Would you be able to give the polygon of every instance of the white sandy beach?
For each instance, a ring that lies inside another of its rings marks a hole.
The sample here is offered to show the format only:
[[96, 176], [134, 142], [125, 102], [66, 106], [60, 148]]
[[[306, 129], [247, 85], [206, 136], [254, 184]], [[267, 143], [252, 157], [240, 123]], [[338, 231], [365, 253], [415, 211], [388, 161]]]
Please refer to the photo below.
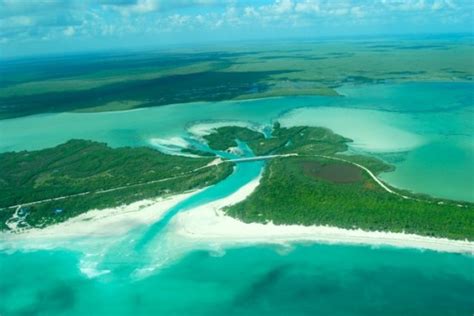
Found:
[[426, 237], [410, 234], [383, 232], [371, 232], [360, 230], [351, 230], [325, 226], [277, 225], [272, 223], [264, 224], [253, 223], [247, 224], [226, 215], [220, 210], [225, 206], [234, 204], [246, 198], [258, 185], [260, 179], [256, 179], [232, 195], [224, 199], [207, 204], [187, 212], [179, 213], [169, 224], [170, 228], [174, 233], [176, 238], [193, 240], [201, 244], [219, 245], [224, 247], [242, 244], [269, 243], [277, 243], [281, 244], [301, 241], [323, 243], [363, 244], [377, 246], [390, 246], [406, 248], [418, 248], [446, 252], [465, 253], [474, 254], [474, 242], [452, 240], [441, 238]]
[[188, 126], [187, 131], [191, 134], [201, 140], [203, 136], [208, 135], [212, 133], [217, 129], [221, 127], [227, 127], [231, 126], [240, 127], [244, 127], [252, 130], [261, 132], [264, 127], [257, 124], [246, 121], [241, 121], [224, 120], [220, 121], [214, 121], [198, 122], [192, 125]]
[[99, 210], [93, 210], [70, 219], [65, 222], [52, 225], [42, 229], [32, 229], [18, 233], [1, 233], [1, 241], [11, 241], [11, 242], [30, 239], [36, 241], [39, 239], [61, 239], [79, 237], [108, 237], [119, 236], [140, 225], [148, 225], [160, 219], [166, 212], [170, 208], [180, 202], [201, 191], [201, 190], [190, 192], [172, 196], [166, 198], [148, 199], [136, 202], [131, 204], [118, 207]]
[[[222, 211], [223, 207], [234, 204], [246, 198], [259, 185], [260, 177], [246, 185], [230, 196], [223, 199], [200, 206], [194, 209], [179, 213], [168, 223], [167, 238], [174, 240], [173, 244], [181, 248], [194, 247], [200, 248], [210, 244], [215, 248], [222, 248], [261, 243], [266, 244], [284, 244], [294, 242], [310, 242], [334, 244], [338, 243], [349, 244], [362, 244], [376, 246], [388, 246], [425, 249], [446, 252], [474, 254], [474, 242], [427, 237], [410, 234], [383, 232], [371, 232], [360, 230], [351, 230], [325, 226], [277, 225], [271, 223], [263, 224], [255, 223], [247, 224], [225, 215]], [[160, 219], [168, 209], [199, 191], [182, 194], [163, 199], [145, 200], [122, 207], [91, 211], [62, 223], [51, 226], [44, 229], [34, 229], [21, 233], [3, 233], [0, 238], [11, 246], [20, 241], [34, 240], [36, 245], [41, 243], [37, 241], [82, 237], [109, 237], [120, 236], [140, 225], [149, 225]]]

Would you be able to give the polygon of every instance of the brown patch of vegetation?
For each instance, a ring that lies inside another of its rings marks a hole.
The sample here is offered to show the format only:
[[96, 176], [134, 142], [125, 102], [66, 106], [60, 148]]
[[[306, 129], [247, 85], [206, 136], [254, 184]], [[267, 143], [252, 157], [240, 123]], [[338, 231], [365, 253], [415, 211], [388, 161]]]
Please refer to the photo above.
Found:
[[371, 190], [377, 189], [376, 188], [376, 187], [374, 183], [370, 181], [366, 181], [364, 184], [364, 188]]
[[301, 164], [304, 171], [305, 175], [318, 179], [322, 179], [330, 182], [337, 183], [352, 183], [357, 182], [362, 180], [362, 174], [361, 170], [357, 167], [349, 164], [341, 163], [336, 163], [324, 164], [317, 162], [310, 161], [306, 161]]

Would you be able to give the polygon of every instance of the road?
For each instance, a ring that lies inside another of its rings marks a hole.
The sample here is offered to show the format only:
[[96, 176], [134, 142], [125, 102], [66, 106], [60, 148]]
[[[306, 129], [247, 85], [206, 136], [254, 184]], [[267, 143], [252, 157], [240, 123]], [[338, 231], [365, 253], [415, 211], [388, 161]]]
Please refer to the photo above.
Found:
[[[142, 183], [126, 185], [109, 189], [90, 191], [41, 200], [24, 203], [10, 206], [3, 208], [4, 209], [24, 207], [47, 202], [63, 200], [69, 198], [89, 195], [90, 194], [101, 194], [134, 187], [143, 186], [155, 183], [163, 182], [184, 177], [197, 171], [219, 165], [219, 164], [231, 162], [234, 163], [248, 162], [262, 160], [266, 160], [276, 158], [284, 158], [302, 156], [296, 153], [291, 153], [287, 154], [271, 155], [221, 160], [219, 157], [207, 165], [177, 176], [162, 179], [154, 180]], [[319, 155], [304, 155], [308, 157], [316, 157], [348, 163], [358, 167], [365, 171], [377, 184], [387, 192], [396, 195], [405, 199], [419, 200], [419, 199], [401, 194], [393, 190], [383, 183], [376, 175], [363, 165], [341, 158], [331, 156]], [[425, 201], [424, 199], [419, 201]], [[430, 200], [425, 202], [431, 202]]]
[[243, 158], [239, 158], [226, 160], [226, 161], [238, 163], [239, 162], [248, 162], [262, 160], [266, 160], [274, 158], [290, 157], [294, 156], [298, 156], [298, 154], [296, 153], [291, 153], [289, 154], [273, 155], [259, 156]]

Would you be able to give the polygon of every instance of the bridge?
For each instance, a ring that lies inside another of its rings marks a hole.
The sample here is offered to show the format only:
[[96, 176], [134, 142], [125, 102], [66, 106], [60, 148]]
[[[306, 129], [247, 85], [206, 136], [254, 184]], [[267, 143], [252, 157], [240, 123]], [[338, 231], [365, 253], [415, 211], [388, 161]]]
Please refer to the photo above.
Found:
[[226, 161], [238, 163], [239, 162], [248, 162], [262, 160], [266, 160], [276, 158], [282, 158], [287, 157], [298, 156], [298, 154], [296, 153], [289, 153], [291, 154], [273, 155], [259, 156], [242, 158], [230, 159], [224, 161]]

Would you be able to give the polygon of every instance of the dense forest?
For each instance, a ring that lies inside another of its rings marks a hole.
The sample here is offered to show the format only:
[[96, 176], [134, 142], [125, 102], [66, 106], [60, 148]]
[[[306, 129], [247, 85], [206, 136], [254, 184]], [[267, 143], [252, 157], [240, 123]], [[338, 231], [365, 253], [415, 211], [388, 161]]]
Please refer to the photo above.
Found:
[[328, 225], [351, 229], [358, 228], [369, 230], [415, 233], [421, 235], [474, 240], [474, 205], [464, 203], [462, 207], [453, 201], [437, 201], [431, 198], [421, 199], [405, 199], [399, 196], [386, 192], [371, 178], [365, 172], [362, 179], [349, 183], [338, 183], [322, 178], [311, 176], [304, 172], [304, 164], [310, 161], [325, 165], [340, 164], [320, 158], [297, 158], [273, 159], [267, 166], [260, 184], [252, 195], [246, 200], [227, 209], [226, 213], [246, 222], [271, 222], [279, 224]]
[[[330, 225], [340, 227], [415, 233], [423, 235], [474, 240], [474, 205], [467, 203], [438, 199], [390, 188], [406, 197], [387, 192], [364, 170], [354, 165], [356, 163], [369, 169], [375, 174], [392, 170], [393, 166], [369, 156], [341, 154], [346, 151], [349, 140], [323, 128], [309, 127], [282, 128], [277, 122], [274, 127], [272, 135], [267, 138], [257, 132], [251, 131], [244, 132], [241, 127], [228, 127], [219, 129], [207, 139], [210, 145], [222, 149], [227, 146], [233, 146], [232, 141], [238, 137], [247, 142], [254, 152], [268, 154], [298, 153], [299, 156], [274, 159], [268, 162], [261, 183], [254, 193], [246, 200], [227, 209], [226, 213], [247, 222], [266, 222], [271, 221], [277, 224]], [[341, 179], [355, 179], [352, 181], [338, 181]], [[359, 176], [354, 168], [358, 168]]]
[[[214, 158], [205, 157], [193, 158], [166, 155], [150, 148], [111, 148], [104, 144], [85, 140], [72, 140], [56, 147], [37, 151], [25, 151], [0, 154], [0, 189], [3, 193], [0, 197], [0, 218], [2, 225], [15, 212], [11, 206], [22, 204], [27, 217], [28, 224], [35, 226], [63, 220], [94, 208], [110, 207], [143, 199], [191, 190], [218, 182], [233, 171], [230, 163], [208, 168], [204, 167]], [[28, 203], [71, 195], [71, 198], [29, 205]], [[60, 214], [54, 211], [60, 209]]]

